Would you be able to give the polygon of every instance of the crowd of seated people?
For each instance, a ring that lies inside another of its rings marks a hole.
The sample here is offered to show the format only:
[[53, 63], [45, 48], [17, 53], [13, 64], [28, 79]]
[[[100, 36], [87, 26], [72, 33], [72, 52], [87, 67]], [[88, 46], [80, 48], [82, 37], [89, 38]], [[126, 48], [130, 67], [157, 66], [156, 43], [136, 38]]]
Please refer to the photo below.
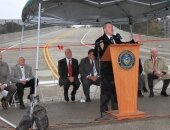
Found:
[[[65, 101], [70, 102], [68, 91], [71, 85], [74, 87], [71, 93], [71, 100], [75, 102], [75, 96], [78, 89], [81, 83], [83, 88], [84, 94], [86, 98], [86, 102], [91, 102], [90, 93], [90, 89], [91, 85], [95, 85], [100, 86], [99, 61], [95, 58], [93, 48], [88, 51], [87, 57], [81, 59], [80, 64], [79, 64], [77, 59], [73, 58], [71, 49], [65, 49], [65, 58], [58, 61], [58, 70], [60, 78], [59, 79], [59, 84], [64, 90], [64, 97]], [[35, 86], [35, 79], [32, 73], [32, 67], [26, 64], [24, 57], [19, 57], [16, 65], [11, 67], [11, 73], [8, 65], [3, 59], [2, 53], [0, 53], [0, 94], [2, 95], [1, 104], [4, 109], [7, 109], [10, 101], [14, 93], [17, 92], [18, 97], [20, 105], [20, 109], [26, 109], [23, 101], [24, 89], [28, 87], [30, 88], [30, 93], [27, 98], [30, 99], [30, 95], [34, 94]], [[147, 59], [144, 63], [144, 71], [147, 78], [150, 93], [149, 97], [154, 97], [154, 92], [153, 90], [154, 86], [153, 81], [156, 79], [163, 81], [163, 85], [161, 93], [161, 96], [169, 96], [166, 91], [169, 85], [170, 81], [170, 75], [168, 72], [168, 67], [163, 59], [158, 56], [158, 52], [156, 48], [151, 48], [150, 54], [150, 58]], [[144, 76], [142, 64], [141, 59], [139, 59], [139, 69], [138, 92], [138, 97], [144, 97], [142, 91], [147, 92], [144, 81]], [[80, 75], [80, 81], [79, 78], [79, 73]]]
[[[72, 53], [70, 49], [66, 49], [65, 52], [66, 58], [59, 60], [58, 65], [59, 76], [60, 76], [59, 82], [60, 86], [63, 86], [64, 90], [64, 95], [65, 99], [68, 103], [69, 100], [68, 91], [70, 85], [73, 85], [73, 90], [71, 94], [71, 98], [73, 102], [74, 101], [76, 92], [80, 85], [80, 82], [81, 81], [85, 97], [86, 97], [86, 102], [91, 102], [90, 93], [90, 86], [94, 84], [95, 85], [100, 86], [99, 64], [99, 61], [95, 58], [93, 49], [88, 50], [88, 56], [84, 58], [82, 58], [79, 65], [78, 64], [78, 60], [72, 58]], [[144, 74], [143, 72], [143, 68], [142, 63], [140, 58], [139, 61], [139, 69], [138, 90], [138, 96], [140, 97], [144, 97], [142, 92], [148, 92], [147, 88], [145, 87], [145, 83], [144, 78], [145, 80], [145, 75], [146, 74], [148, 81], [148, 85], [150, 90], [150, 94], [149, 98], [154, 96], [153, 89], [153, 81], [154, 79], [158, 79], [163, 80], [163, 87], [161, 93], [162, 96], [167, 96], [169, 95], [165, 92], [170, 82], [170, 76], [168, 73], [168, 67], [163, 59], [158, 57], [157, 50], [156, 48], [152, 48], [151, 51], [151, 58], [147, 59], [144, 63], [144, 72], [146, 73]], [[80, 73], [80, 81], [79, 80], [78, 76]], [[70, 75], [70, 71], [72, 72], [71, 77]], [[69, 57], [67, 53], [69, 53]], [[71, 62], [68, 61], [71, 60]]]
[[8, 65], [5, 61], [4, 63], [3, 57], [1, 52], [0, 54], [0, 93], [2, 96], [1, 103], [1, 107], [2, 105], [3, 109], [7, 109], [9, 104], [11, 101], [14, 94], [15, 93], [17, 92], [17, 94], [19, 101], [20, 105], [20, 109], [25, 109], [25, 106], [23, 101], [24, 89], [25, 88], [29, 87], [30, 89], [30, 94], [28, 95], [28, 99], [30, 99], [30, 95], [33, 94], [34, 94], [35, 79], [32, 73], [32, 67], [26, 64], [25, 61], [24, 57], [19, 57], [16, 65], [11, 67], [11, 73]]

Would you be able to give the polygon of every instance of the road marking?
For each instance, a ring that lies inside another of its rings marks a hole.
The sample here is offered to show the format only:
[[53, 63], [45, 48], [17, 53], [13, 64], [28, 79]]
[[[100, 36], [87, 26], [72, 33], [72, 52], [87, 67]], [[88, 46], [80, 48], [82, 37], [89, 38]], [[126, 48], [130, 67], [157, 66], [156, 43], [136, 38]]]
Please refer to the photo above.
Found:
[[13, 48], [14, 47], [24, 43], [25, 42], [21, 43], [18, 43], [9, 47], [6, 49], [0, 52], [3, 53], [9, 49]]
[[57, 80], [59, 77], [58, 71], [57, 67], [58, 69], [57, 65], [52, 61], [54, 61], [51, 56], [49, 52], [49, 46], [51, 42], [52, 44], [52, 41], [59, 42], [59, 40], [60, 40], [66, 37], [71, 34], [73, 34], [74, 31], [76, 31], [78, 30], [75, 30], [71, 31], [65, 33], [65, 31], [63, 34], [59, 34], [62, 36], [58, 36], [55, 38], [53, 38], [47, 41], [46, 48], [45, 46], [43, 53], [44, 51], [44, 56], [45, 60], [53, 75]]
[[[46, 62], [54, 77], [58, 79], [59, 77], [57, 66], [57, 64], [56, 66], [52, 59], [49, 53], [49, 49], [48, 46], [49, 46], [51, 41], [55, 41], [54, 40], [58, 42], [60, 40], [66, 37], [71, 34], [73, 34], [73, 31], [77, 31], [75, 30], [71, 31], [66, 33], [68, 34], [64, 33], [63, 35], [62, 33], [60, 37], [56, 36], [58, 37], [48, 40], [47, 44], [48, 43], [47, 45], [46, 43], [46, 48], [45, 46], [43, 53], [44, 51], [44, 57]], [[92, 30], [90, 28], [83, 36], [81, 40], [80, 40], [82, 45], [92, 48], [91, 46], [85, 44], [83, 41], [88, 33]]]
[[[49, 58], [47, 54], [48, 47], [47, 49], [47, 45], [48, 46], [47, 44], [43, 51], [43, 55], [46, 62], [51, 71], [53, 76], [56, 78], [58, 78], [58, 77], [54, 71], [52, 66], [51, 63], [50, 61], [49, 63]], [[47, 61], [48, 61], [48, 62], [47, 63]]]
[[84, 35], [81, 40], [81, 44], [87, 47], [92, 48], [94, 48], [90, 46], [85, 44], [83, 41], [87, 35], [91, 30], [91, 27]]
[[[37, 37], [32, 37], [32, 39], [26, 40], [26, 41], [15, 44], [0, 52], [3, 53], [9, 49], [10, 49], [19, 45], [23, 44], [36, 38]], [[48, 33], [42, 34], [41, 33], [40, 38], [46, 36], [48, 36], [49, 35], [49, 31]], [[55, 33], [62, 30], [63, 29], [60, 29], [56, 31]], [[55, 32], [50, 32], [50, 33], [54, 33]], [[13, 42], [11, 41], [7, 43]], [[18, 41], [20, 41], [19, 39]], [[28, 38], [27, 37], [27, 39], [28, 39]]]

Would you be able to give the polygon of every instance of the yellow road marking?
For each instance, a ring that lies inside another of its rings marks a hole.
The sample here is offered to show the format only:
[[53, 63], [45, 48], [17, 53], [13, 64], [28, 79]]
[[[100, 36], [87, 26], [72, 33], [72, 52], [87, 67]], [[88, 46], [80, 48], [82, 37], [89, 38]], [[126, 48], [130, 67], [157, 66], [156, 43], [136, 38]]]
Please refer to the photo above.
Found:
[[47, 56], [47, 52], [45, 52], [49, 49], [47, 49], [47, 45], [45, 45], [45, 47], [43, 51], [43, 55], [46, 62], [48, 66], [51, 71], [53, 76], [58, 79], [58, 74], [57, 76], [55, 72], [54, 72], [52, 67], [49, 61], [49, 57]]
[[70, 35], [71, 34], [72, 34], [76, 31], [78, 30], [72, 30], [70, 31], [69, 31], [65, 33], [65, 31], [63, 34], [59, 34], [62, 35], [55, 38], [48, 40], [44, 48], [43, 52], [44, 58], [46, 62], [54, 77], [58, 79], [59, 78], [58, 69], [56, 68], [58, 68], [56, 64], [54, 62], [49, 52], [49, 45], [53, 43], [51, 42], [55, 42], [53, 41], [58, 42], [60, 42], [58, 41]]

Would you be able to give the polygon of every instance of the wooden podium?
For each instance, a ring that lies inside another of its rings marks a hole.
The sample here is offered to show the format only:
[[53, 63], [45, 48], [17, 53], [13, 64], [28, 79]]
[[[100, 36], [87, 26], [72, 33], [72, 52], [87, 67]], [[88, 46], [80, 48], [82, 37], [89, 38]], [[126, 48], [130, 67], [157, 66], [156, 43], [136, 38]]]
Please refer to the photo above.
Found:
[[112, 63], [115, 84], [117, 96], [118, 104], [118, 111], [108, 111], [109, 115], [110, 115], [118, 120], [129, 119], [139, 118], [143, 118], [147, 115], [143, 112], [138, 111], [138, 94], [137, 96], [138, 88], [138, 78], [139, 70], [138, 72], [139, 66], [139, 50], [140, 44], [117, 44], [115, 45], [110, 45], [106, 50], [101, 60], [102, 61], [111, 61]]

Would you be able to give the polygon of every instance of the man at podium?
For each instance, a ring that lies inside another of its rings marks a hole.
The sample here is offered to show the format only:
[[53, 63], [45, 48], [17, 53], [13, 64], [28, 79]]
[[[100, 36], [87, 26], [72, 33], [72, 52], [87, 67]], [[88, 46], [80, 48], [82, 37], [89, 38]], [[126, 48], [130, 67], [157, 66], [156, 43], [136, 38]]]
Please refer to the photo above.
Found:
[[[114, 81], [113, 80], [114, 76], [112, 70], [112, 66], [111, 61], [101, 61], [100, 71], [101, 79], [101, 94], [100, 105], [100, 109], [101, 113], [104, 112], [108, 111], [108, 105], [110, 100], [112, 100], [111, 102], [111, 106], [114, 110], [118, 109], [116, 94]], [[96, 40], [95, 45], [95, 56], [99, 58], [101, 58], [103, 55], [107, 47], [111, 44], [118, 44], [122, 43], [120, 39], [121, 38], [114, 35], [113, 34], [113, 27], [112, 23], [108, 22], [103, 25], [103, 29], [104, 33], [103, 36], [102, 36]]]

